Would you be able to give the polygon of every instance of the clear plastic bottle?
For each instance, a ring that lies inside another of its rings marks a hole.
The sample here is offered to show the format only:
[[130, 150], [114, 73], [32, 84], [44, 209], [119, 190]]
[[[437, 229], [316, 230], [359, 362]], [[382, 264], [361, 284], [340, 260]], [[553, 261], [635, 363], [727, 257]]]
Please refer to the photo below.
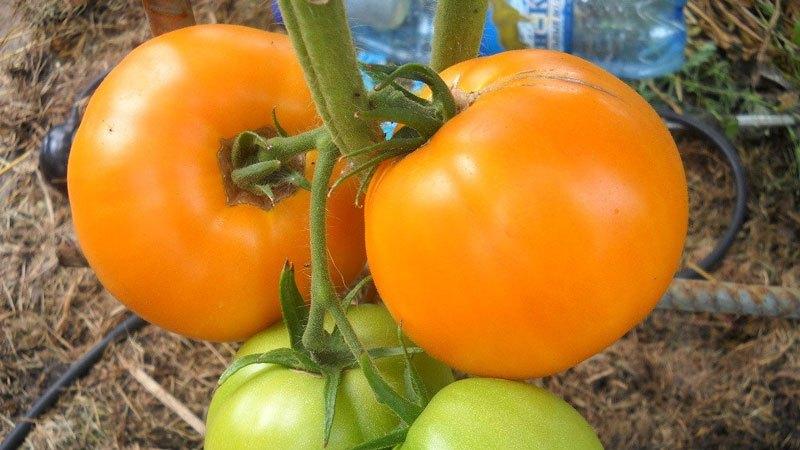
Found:
[[492, 0], [482, 47], [483, 53], [493, 53], [507, 49], [528, 47], [549, 48], [573, 53], [591, 61], [624, 78], [647, 78], [666, 74], [677, 70], [683, 65], [686, 40], [686, 30], [683, 12], [686, 0]]
[[[481, 50], [481, 54], [493, 54], [504, 50], [529, 47], [554, 49], [573, 53], [598, 64], [620, 77], [635, 79], [663, 75], [679, 69], [683, 65], [686, 40], [686, 30], [683, 12], [686, 0], [491, 0]], [[368, 62], [397, 62], [425, 61], [429, 60], [435, 0], [346, 0], [352, 30], [361, 59]]]
[[[430, 40], [432, 35], [434, 2], [429, 0], [346, 0], [347, 11], [356, 46], [360, 53], [360, 58], [369, 62], [382, 63], [388, 61], [399, 63], [428, 60], [430, 53]], [[381, 26], [376, 26], [379, 16], [382, 22]]]

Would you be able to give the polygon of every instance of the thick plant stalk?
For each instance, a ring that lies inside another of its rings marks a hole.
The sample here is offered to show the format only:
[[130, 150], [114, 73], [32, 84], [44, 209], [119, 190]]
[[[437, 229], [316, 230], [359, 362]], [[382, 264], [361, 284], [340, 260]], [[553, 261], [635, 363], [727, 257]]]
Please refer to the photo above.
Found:
[[477, 56], [483, 32], [485, 19], [488, 6], [488, 0], [438, 0], [435, 18], [430, 67], [437, 71], [443, 70], [457, 63]]
[[196, 24], [190, 0], [141, 0], [150, 26], [153, 37], [178, 29]]
[[380, 141], [382, 137], [372, 123], [357, 118], [357, 112], [367, 109], [367, 97], [357, 64], [353, 42], [347, 23], [343, 0], [314, 1], [302, 0], [280, 0], [280, 6], [289, 35], [300, 59], [317, 108], [335, 143], [342, 153], [346, 154]]

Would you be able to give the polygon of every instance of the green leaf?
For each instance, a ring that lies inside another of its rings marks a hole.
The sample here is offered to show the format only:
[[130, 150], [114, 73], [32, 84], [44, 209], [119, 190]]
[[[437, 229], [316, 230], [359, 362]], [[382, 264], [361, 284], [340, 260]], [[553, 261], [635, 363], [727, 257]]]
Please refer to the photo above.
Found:
[[277, 134], [281, 137], [288, 137], [289, 135], [286, 131], [281, 125], [278, 119], [276, 111], [278, 107], [274, 107], [272, 110], [272, 118], [274, 127]]
[[402, 426], [385, 435], [363, 443], [353, 448], [353, 450], [375, 450], [392, 448], [404, 442], [408, 431], [408, 426]]
[[336, 398], [341, 379], [342, 370], [334, 370], [332, 371], [328, 371], [325, 376], [324, 397], [324, 447], [327, 447], [333, 423], [335, 412]]
[[360, 292], [372, 279], [372, 278], [369, 274], [363, 278], [346, 294], [341, 303], [343, 309], [347, 310], [353, 302]]
[[243, 368], [253, 364], [275, 364], [294, 369], [312, 372], [319, 372], [319, 367], [304, 354], [298, 351], [288, 348], [279, 348], [264, 353], [247, 355], [234, 361], [223, 373], [220, 377], [218, 384], [221, 385], [236, 372]]
[[420, 354], [423, 351], [417, 347], [410, 348], [406, 347], [404, 338], [401, 326], [397, 326], [398, 339], [400, 343], [405, 364], [404, 371], [404, 377], [407, 395], [415, 402], [423, 406], [427, 405], [430, 399], [429, 394], [424, 383], [412, 363], [410, 355], [412, 349], [418, 349]]
[[286, 261], [282, 270], [279, 283], [280, 289], [280, 300], [283, 318], [289, 334], [291, 348], [298, 351], [304, 351], [305, 348], [302, 342], [302, 338], [308, 319], [308, 308], [303, 299], [302, 295], [297, 287], [293, 265], [288, 261]]
[[360, 367], [379, 402], [386, 405], [406, 423], [412, 423], [419, 415], [422, 411], [422, 407], [412, 402], [405, 398], [393, 389], [383, 378], [380, 374], [370, 358], [368, 353], [365, 352], [358, 358]]

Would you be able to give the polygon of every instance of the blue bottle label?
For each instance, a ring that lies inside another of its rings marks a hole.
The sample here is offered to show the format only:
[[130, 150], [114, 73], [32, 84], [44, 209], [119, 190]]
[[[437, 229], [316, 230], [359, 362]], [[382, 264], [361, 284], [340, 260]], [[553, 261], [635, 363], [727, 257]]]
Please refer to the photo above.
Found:
[[483, 54], [492, 54], [506, 49], [523, 48], [545, 48], [569, 52], [571, 48], [572, 34], [572, 20], [573, 0], [494, 0], [487, 19], [481, 50]]

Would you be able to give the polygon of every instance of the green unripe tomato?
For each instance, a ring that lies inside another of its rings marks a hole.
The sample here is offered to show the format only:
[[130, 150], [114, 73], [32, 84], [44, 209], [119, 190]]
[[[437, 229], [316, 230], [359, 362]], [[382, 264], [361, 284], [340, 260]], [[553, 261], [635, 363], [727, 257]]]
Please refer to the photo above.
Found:
[[603, 449], [602, 445], [592, 428], [576, 410], [563, 400], [544, 389], [523, 383], [491, 378], [469, 378], [452, 383], [437, 393], [408, 431], [405, 443], [397, 448], [404, 450], [500, 450], [515, 449], [538, 450], [576, 450]]
[[[323, 445], [324, 399], [325, 378], [319, 375], [270, 364], [254, 364], [241, 369], [223, 383], [215, 393], [208, 411], [205, 450], [295, 449], [321, 449]], [[360, 369], [351, 369], [343, 373], [337, 396], [333, 425], [327, 449], [345, 449], [390, 432], [398, 425], [399, 419], [384, 405], [379, 404]], [[374, 305], [362, 305], [349, 309], [348, 316], [356, 333], [366, 348], [393, 347], [400, 345], [397, 335], [397, 326], [385, 308]], [[289, 346], [289, 335], [284, 325], [280, 324], [269, 328], [246, 341], [237, 354], [237, 358]], [[411, 360], [432, 395], [453, 380], [451, 369], [423, 354], [414, 354]], [[405, 392], [402, 356], [375, 360], [380, 372], [391, 386], [400, 392]], [[333, 324], [329, 321], [325, 326], [330, 330]]]

